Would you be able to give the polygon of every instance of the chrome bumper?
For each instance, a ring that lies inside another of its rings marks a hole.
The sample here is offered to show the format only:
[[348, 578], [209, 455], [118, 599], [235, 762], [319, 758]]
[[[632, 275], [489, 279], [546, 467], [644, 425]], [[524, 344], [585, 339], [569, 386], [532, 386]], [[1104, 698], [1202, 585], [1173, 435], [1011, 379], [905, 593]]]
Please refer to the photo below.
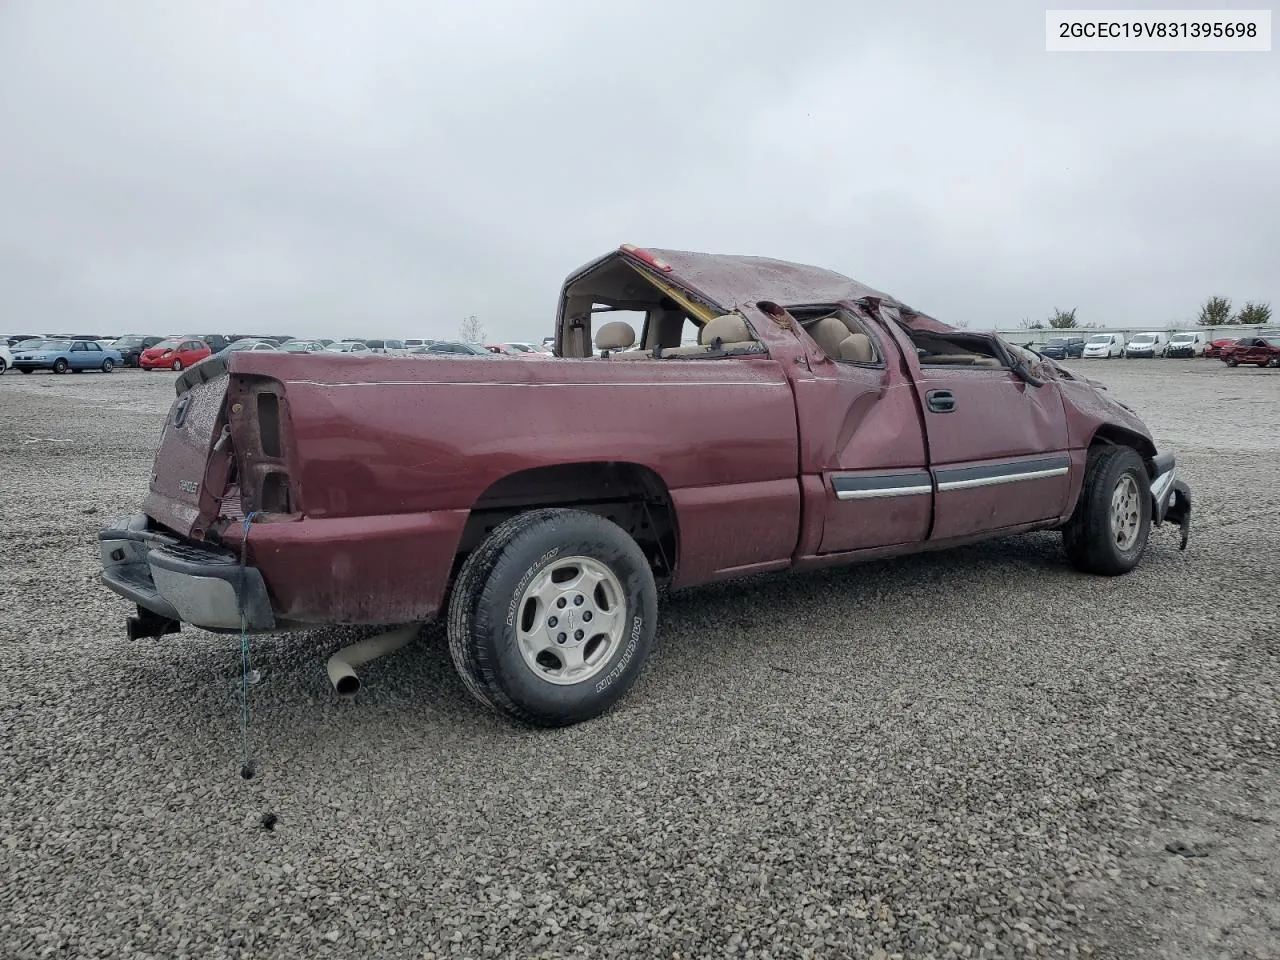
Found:
[[1156, 455], [1149, 463], [1150, 485], [1152, 504], [1152, 523], [1158, 526], [1167, 521], [1178, 525], [1181, 532], [1180, 549], [1185, 550], [1189, 539], [1192, 508], [1189, 486], [1176, 476], [1176, 458], [1171, 452]]
[[[143, 619], [186, 623], [213, 631], [237, 631], [243, 628], [255, 632], [271, 631], [276, 624], [264, 580], [257, 568], [240, 565], [239, 558], [230, 552], [184, 540], [165, 532], [148, 529], [148, 518], [141, 514], [123, 519], [98, 534], [102, 567], [101, 579], [111, 590], [136, 604]], [[131, 636], [140, 629], [130, 622]], [[161, 635], [154, 632], [139, 635]]]

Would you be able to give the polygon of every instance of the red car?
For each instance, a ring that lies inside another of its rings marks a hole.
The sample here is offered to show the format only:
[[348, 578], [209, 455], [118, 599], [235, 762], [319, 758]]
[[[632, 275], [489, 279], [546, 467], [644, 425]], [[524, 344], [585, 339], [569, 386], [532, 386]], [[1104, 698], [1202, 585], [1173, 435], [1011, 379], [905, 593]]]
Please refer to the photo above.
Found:
[[1203, 357], [1210, 358], [1222, 358], [1224, 349], [1234, 345], [1239, 338], [1231, 337], [1227, 338], [1221, 338], [1212, 340], [1206, 347]]
[[1262, 367], [1280, 367], [1280, 335], [1260, 337], [1246, 336], [1223, 348], [1219, 357], [1228, 365], [1233, 367], [1242, 364], [1250, 364]]
[[131, 637], [160, 637], [187, 623], [210, 630], [266, 632], [327, 624], [407, 625], [330, 659], [330, 679], [339, 695], [359, 687], [348, 668], [410, 640], [424, 621], [443, 620], [453, 663], [476, 701], [520, 722], [549, 726], [577, 723], [603, 713], [633, 686], [653, 646], [661, 587], [673, 590], [770, 571], [806, 570], [915, 553], [1037, 530], [1060, 530], [1066, 558], [1081, 571], [1110, 577], [1138, 567], [1154, 526], [1179, 526], [1185, 548], [1191, 513], [1190, 490], [1140, 417], [1096, 383], [991, 333], [957, 329], [836, 272], [770, 259], [622, 246], [575, 270], [559, 293], [555, 363], [478, 362], [482, 357], [411, 355], [392, 364], [383, 357], [246, 351], [216, 356], [179, 376], [142, 511], [99, 532], [103, 581], [138, 608], [128, 625]]
[[201, 339], [188, 338], [169, 338], [142, 352], [139, 358], [139, 366], [144, 370], [167, 369], [179, 372], [210, 356], [213, 350]]

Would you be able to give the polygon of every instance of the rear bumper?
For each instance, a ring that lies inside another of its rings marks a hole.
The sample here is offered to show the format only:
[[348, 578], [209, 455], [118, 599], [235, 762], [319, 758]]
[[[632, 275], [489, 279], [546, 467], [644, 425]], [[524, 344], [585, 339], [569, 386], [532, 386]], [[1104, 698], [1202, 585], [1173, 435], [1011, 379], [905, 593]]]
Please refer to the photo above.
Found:
[[269, 631], [277, 627], [262, 573], [252, 566], [241, 566], [235, 554], [181, 540], [169, 534], [148, 529], [147, 516], [140, 514], [121, 520], [98, 534], [102, 566], [101, 579], [111, 590], [161, 619], [182, 622], [213, 631]]
[[1152, 502], [1152, 521], [1156, 526], [1168, 522], [1177, 524], [1181, 531], [1180, 549], [1185, 549], [1189, 538], [1192, 507], [1190, 491], [1188, 485], [1176, 476], [1176, 459], [1173, 453], [1162, 453], [1153, 458], [1150, 464], [1150, 486]]

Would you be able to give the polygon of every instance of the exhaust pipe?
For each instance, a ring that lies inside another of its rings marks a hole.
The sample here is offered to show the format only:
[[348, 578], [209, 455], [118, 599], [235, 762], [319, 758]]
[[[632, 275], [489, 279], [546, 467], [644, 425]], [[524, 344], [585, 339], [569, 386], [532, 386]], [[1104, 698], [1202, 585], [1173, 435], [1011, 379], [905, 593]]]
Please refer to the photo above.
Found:
[[404, 647], [418, 635], [421, 623], [414, 623], [366, 639], [342, 648], [332, 655], [327, 662], [328, 677], [336, 692], [341, 696], [347, 698], [354, 696], [362, 686], [354, 670], [370, 661]]

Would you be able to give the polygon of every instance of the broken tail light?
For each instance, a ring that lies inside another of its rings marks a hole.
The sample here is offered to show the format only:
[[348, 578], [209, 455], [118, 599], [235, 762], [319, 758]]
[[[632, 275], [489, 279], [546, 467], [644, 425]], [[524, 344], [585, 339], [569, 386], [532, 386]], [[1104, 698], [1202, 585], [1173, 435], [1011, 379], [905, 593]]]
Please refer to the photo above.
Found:
[[283, 384], [269, 377], [244, 375], [232, 377], [228, 411], [233, 445], [237, 453], [241, 502], [244, 513], [295, 515], [300, 512], [295, 487], [290, 474], [291, 452], [288, 407]]

